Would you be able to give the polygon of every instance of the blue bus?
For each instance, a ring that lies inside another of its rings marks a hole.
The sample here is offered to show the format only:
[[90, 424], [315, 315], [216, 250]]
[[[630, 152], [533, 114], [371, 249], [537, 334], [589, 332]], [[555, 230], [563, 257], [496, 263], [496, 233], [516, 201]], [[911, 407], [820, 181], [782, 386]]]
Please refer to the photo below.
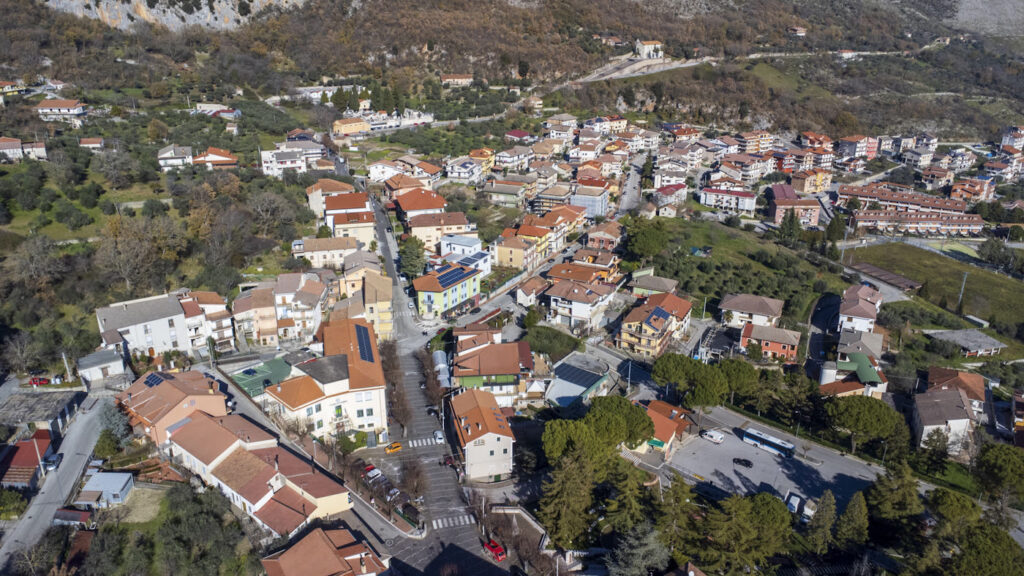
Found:
[[790, 443], [766, 434], [755, 429], [751, 428], [743, 429], [743, 441], [769, 452], [788, 458], [793, 457], [795, 453], [795, 446]]

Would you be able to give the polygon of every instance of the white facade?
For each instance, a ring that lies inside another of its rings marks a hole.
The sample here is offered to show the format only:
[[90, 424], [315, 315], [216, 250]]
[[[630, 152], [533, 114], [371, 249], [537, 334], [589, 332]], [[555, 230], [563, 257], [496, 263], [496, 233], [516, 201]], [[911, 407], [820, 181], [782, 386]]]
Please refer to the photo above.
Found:
[[700, 199], [701, 204], [730, 212], [749, 215], [753, 214], [756, 208], [756, 199], [753, 193], [706, 188], [701, 191]]
[[463, 256], [468, 256], [474, 254], [483, 250], [482, 240], [476, 237], [451, 234], [441, 237], [439, 254], [443, 255], [452, 254]]
[[475, 184], [480, 182], [483, 176], [481, 164], [473, 160], [467, 156], [463, 156], [450, 161], [446, 166], [446, 173], [449, 180], [466, 184]]
[[853, 315], [846, 315], [840, 314], [839, 323], [839, 331], [873, 332], [875, 322], [875, 318], [864, 318]]
[[291, 170], [297, 173], [305, 173], [307, 170], [307, 162], [300, 151], [289, 150], [277, 150], [273, 151], [261, 151], [261, 167], [264, 175], [276, 178], [281, 178], [286, 170]]
[[193, 156], [191, 147], [170, 145], [158, 151], [157, 159], [162, 171], [167, 172], [185, 166], [191, 166], [193, 163]]
[[492, 433], [486, 435], [467, 446], [465, 450], [466, 474], [468, 478], [487, 478], [511, 474], [513, 467], [513, 439]]

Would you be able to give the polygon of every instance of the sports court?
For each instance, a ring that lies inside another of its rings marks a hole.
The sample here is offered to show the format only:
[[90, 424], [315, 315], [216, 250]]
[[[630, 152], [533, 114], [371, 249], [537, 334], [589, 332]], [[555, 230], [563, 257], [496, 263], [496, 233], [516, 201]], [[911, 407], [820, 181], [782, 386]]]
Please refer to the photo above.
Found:
[[282, 359], [278, 358], [230, 375], [236, 384], [251, 397], [255, 397], [263, 393], [265, 387], [274, 385], [288, 378], [292, 368]]

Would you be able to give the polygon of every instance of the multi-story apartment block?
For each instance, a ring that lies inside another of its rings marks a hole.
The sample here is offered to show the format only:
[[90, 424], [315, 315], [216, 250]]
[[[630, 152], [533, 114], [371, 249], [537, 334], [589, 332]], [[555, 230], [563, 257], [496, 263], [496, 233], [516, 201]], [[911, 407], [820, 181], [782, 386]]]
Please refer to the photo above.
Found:
[[914, 192], [908, 187], [883, 182], [862, 186], [839, 186], [837, 205], [847, 206], [852, 198], [857, 198], [861, 208], [865, 208], [876, 203], [881, 211], [914, 212], [956, 215], [962, 214], [968, 209], [964, 201], [943, 198]]
[[615, 339], [616, 346], [625, 351], [647, 358], [656, 358], [664, 352], [673, 338], [681, 338], [689, 327], [691, 304], [671, 293], [663, 293], [648, 297], [632, 309], [624, 318]]
[[350, 318], [330, 321], [318, 334], [318, 339], [323, 348], [324, 357], [293, 365], [289, 379], [265, 389], [269, 404], [267, 411], [280, 415], [285, 421], [297, 421], [309, 426], [313, 434], [320, 437], [359, 429], [373, 434], [387, 427], [387, 407], [385, 395], [385, 383], [375, 334], [372, 326], [366, 320]]
[[703, 188], [700, 194], [700, 202], [704, 205], [738, 214], [752, 216], [756, 208], [756, 196], [751, 192], [713, 188]]
[[985, 226], [983, 218], [977, 214], [950, 214], [930, 212], [911, 212], [892, 210], [859, 210], [854, 212], [851, 224], [857, 229], [871, 229], [884, 234], [899, 233], [927, 236], [971, 236], [980, 234]]
[[350, 184], [336, 180], [322, 178], [312, 185], [306, 188], [307, 200], [309, 207], [314, 213], [318, 219], [323, 219], [326, 211], [326, 199], [333, 196], [345, 194], [350, 194], [355, 192], [355, 188]]
[[280, 275], [275, 282], [263, 282], [242, 291], [232, 304], [238, 328], [242, 335], [264, 346], [277, 346], [281, 341], [290, 340], [310, 342], [320, 326], [329, 290], [314, 273], [289, 273]]
[[212, 339], [215, 351], [224, 352], [234, 350], [234, 332], [231, 313], [227, 309], [224, 299], [212, 292], [193, 292], [187, 289], [182, 289], [173, 293], [116, 303], [95, 311], [104, 348], [117, 349], [122, 355], [143, 354], [152, 357], [175, 350], [189, 354], [205, 356], [209, 353], [209, 343]]

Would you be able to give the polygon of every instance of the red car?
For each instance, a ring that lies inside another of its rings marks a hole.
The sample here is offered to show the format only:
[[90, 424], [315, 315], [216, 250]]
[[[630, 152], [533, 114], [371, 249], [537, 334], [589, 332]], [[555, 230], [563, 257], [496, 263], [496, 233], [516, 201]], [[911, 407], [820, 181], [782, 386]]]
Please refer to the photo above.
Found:
[[506, 559], [506, 554], [505, 550], [502, 546], [492, 539], [483, 546], [492, 556], [496, 562], [501, 562]]
[[30, 379], [30, 384], [33, 386], [44, 386], [50, 384], [50, 379], [42, 377], [35, 377]]

